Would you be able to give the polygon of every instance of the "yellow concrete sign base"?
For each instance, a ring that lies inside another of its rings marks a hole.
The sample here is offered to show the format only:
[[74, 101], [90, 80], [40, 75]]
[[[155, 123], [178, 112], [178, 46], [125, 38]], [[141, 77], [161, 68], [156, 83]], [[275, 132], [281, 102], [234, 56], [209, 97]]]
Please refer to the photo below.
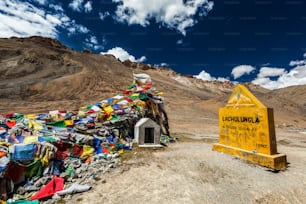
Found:
[[275, 170], [282, 170], [286, 169], [286, 156], [285, 154], [265, 155], [267, 154], [256, 153], [249, 151], [237, 148], [227, 146], [220, 144], [213, 144], [213, 145], [212, 149], [216, 151], [222, 152], [227, 154], [234, 155], [251, 162], [252, 163], [256, 164]]
[[219, 109], [219, 143], [213, 145], [212, 149], [218, 151], [233, 155], [238, 156], [249, 161], [272, 169], [279, 170], [286, 168], [286, 155], [277, 153], [277, 150], [273, 110], [272, 108], [268, 108], [257, 99], [247, 88], [242, 85], [237, 85], [233, 91], [225, 107]]

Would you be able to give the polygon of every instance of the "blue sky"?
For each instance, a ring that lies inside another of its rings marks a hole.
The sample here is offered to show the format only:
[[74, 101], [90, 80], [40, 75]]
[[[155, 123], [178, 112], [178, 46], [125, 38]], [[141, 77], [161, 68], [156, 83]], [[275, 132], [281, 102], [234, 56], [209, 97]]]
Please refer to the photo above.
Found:
[[295, 85], [306, 84], [306, 2], [298, 0], [253, 0], [245, 1], [239, 0], [212, 1], [204, 0], [68, 0], [62, 1], [48, 0], [1, 0], [0, 5], [0, 37], [9, 37], [13, 36], [24, 37], [37, 35], [55, 38], [67, 46], [77, 50], [88, 49], [96, 53], [111, 53], [121, 60], [128, 59], [154, 65], [162, 65], [167, 66], [182, 74], [191, 74], [204, 80], [227, 80], [239, 82], [245, 82], [249, 81], [270, 89], [275, 89]]

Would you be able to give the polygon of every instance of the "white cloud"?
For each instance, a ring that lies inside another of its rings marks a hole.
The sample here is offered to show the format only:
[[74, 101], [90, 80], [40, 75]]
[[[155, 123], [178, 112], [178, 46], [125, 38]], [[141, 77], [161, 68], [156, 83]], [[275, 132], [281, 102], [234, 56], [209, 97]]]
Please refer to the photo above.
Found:
[[260, 65], [262, 67], [266, 67], [271, 65], [271, 63], [264, 63]]
[[73, 10], [79, 12], [81, 12], [82, 8], [82, 6], [83, 0], [73, 0], [70, 4], [69, 2], [69, 7]]
[[[274, 89], [284, 88], [289, 86], [300, 85], [305, 85], [306, 83], [306, 65], [302, 66], [297, 66], [290, 70], [289, 72], [285, 71], [285, 69], [281, 68], [271, 68], [265, 67], [261, 68], [259, 74], [258, 74], [256, 79], [252, 81], [255, 84], [257, 84], [265, 88], [273, 90]], [[271, 77], [276, 77], [279, 76], [277, 80], [271, 80], [270, 76]]]
[[204, 70], [203, 70], [198, 74], [200, 75], [196, 75], [193, 77], [207, 81], [211, 81], [216, 80], [216, 78], [211, 76], [211, 75]]
[[4, 1], [0, 1], [0, 37], [27, 37], [36, 35], [40, 36], [56, 38], [58, 35], [58, 29], [62, 28], [69, 31], [73, 29], [73, 33], [81, 33], [87, 31], [88, 33], [88, 29], [81, 25], [75, 23], [75, 21], [70, 19], [64, 12], [63, 8], [59, 5], [52, 4], [44, 6], [44, 8], [39, 8], [29, 2], [25, 2], [17, 0]]
[[[290, 61], [289, 65], [292, 66], [301, 66], [306, 65], [306, 59], [301, 59], [303, 60], [294, 60]], [[303, 58], [306, 58], [306, 53], [304, 53], [303, 56]]]
[[143, 62], [146, 61], [146, 57], [145, 56], [141, 56], [140, 58], [135, 61], [139, 62]]
[[46, 5], [47, 1], [48, 0], [33, 0], [36, 2], [42, 5]]
[[[263, 87], [271, 90], [283, 88], [291, 86], [306, 85], [306, 64], [300, 63], [294, 63], [298, 64], [289, 71], [284, 68], [270, 67], [264, 66], [260, 68], [259, 72], [254, 80], [252, 80], [252, 83], [259, 85]], [[235, 79], [240, 77], [245, 74], [249, 74], [255, 70], [255, 68], [249, 65], [241, 65], [236, 67], [232, 70], [232, 74]], [[203, 70], [199, 75], [195, 75], [194, 77], [200, 79], [208, 81], [215, 81], [213, 80], [222, 81], [229, 81], [225, 78], [217, 78], [210, 75], [210, 74]], [[293, 65], [292, 62], [289, 64]]]
[[183, 40], [181, 39], [177, 41], [176, 44], [178, 45], [182, 45], [183, 44]]
[[35, 35], [39, 35], [49, 37], [53, 37], [57, 35], [56, 27], [61, 24], [61, 19], [62, 15], [61, 13], [57, 14], [48, 14], [42, 9], [40, 9], [27, 2], [21, 2], [17, 0], [10, 1], [0, 1], [0, 10], [2, 11], [0, 14], [0, 36], [3, 37], [12, 37], [10, 36], [22, 37]]
[[162, 63], [161, 62], [160, 66], [166, 67], [170, 65], [166, 63]]
[[[271, 90], [275, 89], [284, 88], [290, 86], [302, 85], [306, 85], [306, 65], [302, 65], [304, 66], [297, 66], [292, 69], [288, 72], [284, 68], [262, 67], [257, 75], [256, 79], [253, 80], [252, 83], [259, 85], [263, 87]], [[212, 76], [204, 70], [202, 71], [201, 71], [199, 75], [196, 75], [193, 77], [207, 81], [229, 81], [228, 79], [224, 78], [217, 78]], [[275, 80], [273, 80], [272, 77], [279, 77]]]
[[255, 70], [255, 67], [248, 65], [241, 65], [234, 67], [232, 70], [231, 74], [233, 75], [234, 79], [236, 79], [246, 74], [250, 74], [251, 72]]
[[202, 70], [198, 75], [194, 75], [195, 78], [204, 80], [205, 81], [229, 81], [228, 79], [221, 77], [215, 78], [217, 77], [210, 76], [212, 75], [208, 73], [204, 70]]
[[195, 25], [198, 22], [194, 19], [197, 15], [202, 16], [207, 14], [212, 9], [214, 5], [212, 1], [204, 0], [190, 0], [186, 1], [180, 0], [120, 0], [114, 0], [112, 1], [118, 4], [116, 11], [116, 15], [115, 19], [119, 22], [131, 24], [137, 24], [145, 27], [149, 25], [151, 20], [155, 20], [156, 23], [161, 23], [163, 26], [179, 31], [181, 34], [186, 35], [186, 29]]
[[286, 72], [284, 68], [278, 68], [266, 67], [262, 67], [260, 70], [258, 76], [257, 74], [257, 78], [258, 78], [275, 77], [280, 76], [285, 74]]
[[302, 60], [294, 60], [290, 61], [289, 65], [292, 66], [299, 66], [306, 65], [306, 59]]
[[93, 2], [89, 1], [84, 5], [85, 12], [88, 13], [92, 11], [92, 3]]
[[110, 14], [108, 11], [103, 13], [101, 12], [99, 12], [99, 16], [102, 21], [107, 17], [111, 15]]
[[100, 45], [96, 36], [91, 36], [85, 39], [85, 43], [83, 44], [85, 44], [87, 48], [96, 50], [101, 49], [103, 49], [103, 45]]
[[86, 27], [82, 25], [76, 24], [74, 20], [70, 22], [69, 22], [67, 26], [68, 35], [70, 36], [71, 35], [78, 33], [85, 34], [89, 32], [88, 28], [86, 28]]
[[72, 0], [74, 1], [70, 2], [68, 6], [74, 11], [78, 12], [82, 12], [83, 10], [87, 13], [91, 12], [93, 10], [92, 6], [92, 2], [91, 1], [87, 1], [84, 5], [84, 0]]
[[159, 64], [154, 64], [154, 67], [169, 67], [169, 64], [164, 62], [163, 62]]
[[51, 4], [50, 3], [49, 8], [52, 9], [57, 12], [61, 12], [64, 13], [64, 9], [59, 5]]
[[84, 27], [86, 26], [76, 24], [74, 27], [78, 29], [77, 30], [81, 33], [85, 33], [84, 34], [89, 32], [88, 28]]
[[98, 41], [96, 37], [95, 36], [91, 36], [90, 38], [90, 42], [94, 44], [98, 44]]
[[101, 52], [101, 54], [109, 54], [113, 55], [121, 61], [129, 60], [133, 62], [143, 62], [147, 59], [145, 58], [147, 57], [143, 56], [138, 59], [137, 59], [132, 55], [130, 55], [127, 51], [120, 47], [116, 47], [111, 49], [106, 52]]

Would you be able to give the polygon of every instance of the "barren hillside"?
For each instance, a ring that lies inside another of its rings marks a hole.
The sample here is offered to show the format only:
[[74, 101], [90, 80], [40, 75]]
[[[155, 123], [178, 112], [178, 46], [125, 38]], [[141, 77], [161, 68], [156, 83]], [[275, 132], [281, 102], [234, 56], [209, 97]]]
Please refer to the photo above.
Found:
[[[217, 118], [218, 108], [224, 106], [234, 86], [229, 82], [207, 82], [187, 76], [183, 76], [170, 69], [162, 68], [154, 68], [148, 65], [129, 62], [122, 63], [113, 57], [87, 52], [79, 52], [69, 49], [53, 39], [37, 37], [21, 38], [0, 39], [0, 112], [20, 112], [24, 113], [35, 112], [43, 112], [54, 109], [72, 109], [110, 97], [124, 90], [132, 82], [132, 73], [146, 73], [150, 75], [158, 89], [164, 92], [164, 100], [169, 114], [172, 131], [206, 131], [214, 133], [218, 130], [207, 129], [207, 125], [217, 125]], [[276, 125], [278, 127], [286, 126], [301, 128], [306, 127], [305, 86], [291, 87], [274, 91], [270, 91], [251, 84], [247, 84], [253, 93], [268, 106], [274, 108]]]

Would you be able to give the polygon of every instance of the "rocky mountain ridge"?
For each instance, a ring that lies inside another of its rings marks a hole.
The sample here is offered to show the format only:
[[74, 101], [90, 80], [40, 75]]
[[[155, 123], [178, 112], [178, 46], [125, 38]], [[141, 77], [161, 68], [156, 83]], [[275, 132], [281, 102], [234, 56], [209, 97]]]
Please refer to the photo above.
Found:
[[[132, 81], [132, 73], [145, 73], [150, 75], [157, 89], [164, 92], [164, 99], [172, 126], [175, 131], [186, 130], [190, 127], [198, 126], [197, 131], [205, 130], [207, 122], [217, 125], [218, 113], [218, 108], [224, 106], [231, 92], [235, 85], [230, 82], [205, 81], [188, 76], [183, 76], [169, 68], [159, 67], [153, 67], [149, 65], [127, 61], [122, 62], [110, 55], [93, 54], [87, 51], [78, 52], [63, 45], [57, 40], [40, 37], [32, 37], [28, 38], [18, 38], [0, 39], [0, 113], [13, 112], [29, 113], [34, 112], [44, 112], [55, 109], [72, 109], [116, 95], [126, 88]], [[274, 108], [276, 126], [290, 126], [300, 128], [306, 128], [306, 103], [305, 86], [297, 86], [271, 91], [249, 83], [245, 84], [266, 106]]]

